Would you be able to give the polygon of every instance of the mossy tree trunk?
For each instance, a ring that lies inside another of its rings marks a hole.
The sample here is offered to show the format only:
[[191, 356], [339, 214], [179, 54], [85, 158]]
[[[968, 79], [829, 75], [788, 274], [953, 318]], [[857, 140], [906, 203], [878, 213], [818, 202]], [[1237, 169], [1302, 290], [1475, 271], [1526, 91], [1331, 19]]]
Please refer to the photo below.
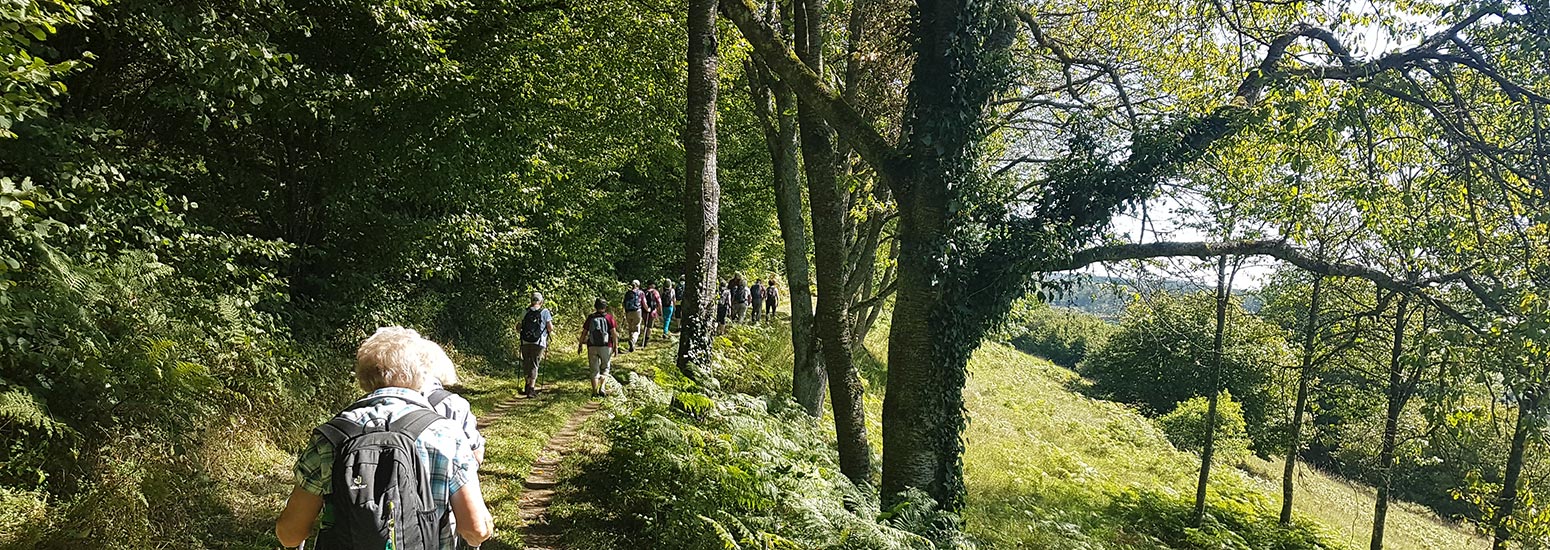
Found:
[[711, 359], [712, 319], [719, 252], [719, 215], [720, 187], [717, 178], [717, 146], [716, 123], [719, 61], [715, 23], [717, 8], [717, 0], [690, 0], [688, 6], [688, 48], [687, 123], [685, 131], [686, 187], [685, 197], [686, 289], [681, 341], [677, 359], [677, 367], [692, 379], [700, 379], [708, 375]]
[[745, 71], [749, 76], [756, 114], [761, 120], [772, 162], [777, 216], [783, 242], [787, 300], [791, 310], [791, 337], [794, 355], [793, 366], [793, 397], [811, 417], [822, 417], [827, 378], [818, 351], [814, 329], [814, 301], [812, 293], [812, 277], [808, 254], [810, 244], [803, 211], [802, 181], [800, 172], [795, 97], [791, 90], [773, 77], [761, 63], [750, 59]]
[[[818, 345], [828, 380], [836, 430], [841, 471], [856, 485], [871, 485], [872, 456], [865, 421], [864, 388], [853, 361], [849, 309], [853, 294], [849, 292], [851, 271], [846, 260], [851, 252], [847, 242], [848, 203], [839, 181], [840, 160], [834, 134], [827, 122], [811, 103], [798, 98], [797, 105], [800, 139], [811, 208], [814, 248], [814, 263], [818, 294], [815, 324]], [[799, 59], [816, 74], [824, 74], [824, 0], [795, 0], [794, 5], [795, 51]]]

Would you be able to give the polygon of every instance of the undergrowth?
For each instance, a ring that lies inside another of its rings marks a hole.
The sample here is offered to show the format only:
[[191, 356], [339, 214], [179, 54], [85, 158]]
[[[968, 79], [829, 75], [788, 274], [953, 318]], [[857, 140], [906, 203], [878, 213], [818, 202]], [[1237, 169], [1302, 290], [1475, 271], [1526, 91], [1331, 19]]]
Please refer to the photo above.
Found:
[[[653, 378], [630, 374], [624, 386], [624, 399], [614, 401], [604, 430], [608, 444], [573, 468], [575, 491], [564, 495], [554, 509], [559, 521], [571, 523], [569, 547], [587, 549], [633, 547], [667, 549], [922, 549], [970, 546], [959, 536], [955, 517], [935, 511], [935, 504], [921, 493], [895, 509], [881, 510], [874, 490], [854, 487], [839, 471], [830, 437], [818, 421], [806, 416], [779, 391], [760, 396], [692, 387], [682, 378], [664, 375], [671, 366], [663, 366]], [[789, 387], [789, 366], [782, 376], [781, 332], [772, 327], [734, 327], [719, 343], [717, 370], [725, 388], [764, 389]]]

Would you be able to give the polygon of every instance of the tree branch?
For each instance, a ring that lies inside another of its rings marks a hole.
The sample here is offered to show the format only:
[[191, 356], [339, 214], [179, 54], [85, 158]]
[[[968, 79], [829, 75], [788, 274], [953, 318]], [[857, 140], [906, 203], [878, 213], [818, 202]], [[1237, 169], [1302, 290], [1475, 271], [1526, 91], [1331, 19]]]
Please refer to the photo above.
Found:
[[1071, 255], [1065, 262], [1058, 262], [1046, 266], [1046, 271], [1063, 271], [1077, 269], [1094, 263], [1172, 257], [1213, 257], [1225, 255], [1246, 256], [1255, 255], [1268, 256], [1284, 261], [1304, 270], [1329, 276], [1357, 278], [1369, 281], [1381, 289], [1418, 297], [1470, 330], [1479, 333], [1480, 329], [1473, 320], [1445, 302], [1422, 291], [1430, 285], [1463, 279], [1462, 272], [1411, 281], [1398, 279], [1378, 269], [1360, 265], [1332, 262], [1317, 258], [1283, 240], [1255, 240], [1216, 243], [1208, 242], [1157, 242], [1142, 244], [1121, 244], [1100, 246], [1083, 250]]
[[756, 7], [751, 0], [721, 0], [722, 11], [739, 29], [760, 59], [783, 81], [806, 102], [812, 105], [831, 127], [881, 174], [886, 175], [882, 179], [890, 185], [897, 179], [892, 172], [899, 163], [900, 153], [879, 130], [825, 83], [822, 78], [808, 67], [779, 36], [776, 31], [757, 17]]

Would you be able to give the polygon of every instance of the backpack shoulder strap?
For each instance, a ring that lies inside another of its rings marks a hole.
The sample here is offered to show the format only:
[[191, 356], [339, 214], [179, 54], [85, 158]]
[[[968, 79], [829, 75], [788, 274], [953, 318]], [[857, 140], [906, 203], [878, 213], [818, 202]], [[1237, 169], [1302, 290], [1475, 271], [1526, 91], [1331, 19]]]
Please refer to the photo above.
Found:
[[321, 435], [329, 442], [337, 457], [339, 450], [343, 448], [345, 442], [364, 433], [364, 427], [347, 419], [341, 417], [337, 417], [315, 428], [315, 432]]
[[396, 419], [388, 426], [389, 430], [406, 435], [413, 439], [417, 439], [421, 433], [435, 422], [444, 419], [441, 415], [428, 409], [421, 408], [412, 411]]
[[453, 393], [443, 388], [436, 388], [427, 398], [428, 403], [433, 407], [440, 406], [438, 405], [453, 394]]

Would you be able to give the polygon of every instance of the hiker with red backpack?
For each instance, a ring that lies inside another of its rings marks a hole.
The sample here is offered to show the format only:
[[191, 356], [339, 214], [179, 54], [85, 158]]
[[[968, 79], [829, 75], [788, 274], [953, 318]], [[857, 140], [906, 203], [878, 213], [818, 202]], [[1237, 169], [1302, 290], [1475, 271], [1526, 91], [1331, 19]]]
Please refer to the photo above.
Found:
[[642, 319], [642, 311], [645, 300], [645, 294], [640, 288], [639, 280], [633, 280], [630, 287], [626, 292], [622, 301], [625, 317], [625, 331], [630, 335], [628, 352], [634, 352], [635, 344], [640, 335]]
[[494, 535], [493, 521], [480, 490], [474, 446], [461, 427], [432, 410], [419, 390], [424, 386], [424, 348], [417, 333], [397, 327], [381, 328], [358, 348], [355, 370], [356, 382], [369, 394], [314, 431], [310, 444], [299, 454], [295, 467], [296, 485], [277, 521], [275, 531], [283, 548], [302, 549], [320, 515], [323, 519], [316, 546], [322, 550], [453, 550], [458, 535], [474, 549]]
[[608, 303], [602, 298], [597, 298], [594, 304], [595, 311], [585, 319], [578, 341], [578, 354], [585, 345], [589, 365], [591, 369], [593, 396], [606, 396], [606, 377], [610, 374], [612, 355], [617, 352], [618, 332], [616, 319], [607, 311]]
[[553, 313], [543, 306], [544, 302], [543, 295], [539, 292], [533, 292], [530, 306], [526, 311], [520, 325], [519, 334], [521, 340], [520, 349], [521, 358], [526, 377], [526, 383], [523, 393], [526, 397], [533, 398], [538, 394], [537, 377], [541, 361], [546, 356], [549, 340], [553, 333]]

